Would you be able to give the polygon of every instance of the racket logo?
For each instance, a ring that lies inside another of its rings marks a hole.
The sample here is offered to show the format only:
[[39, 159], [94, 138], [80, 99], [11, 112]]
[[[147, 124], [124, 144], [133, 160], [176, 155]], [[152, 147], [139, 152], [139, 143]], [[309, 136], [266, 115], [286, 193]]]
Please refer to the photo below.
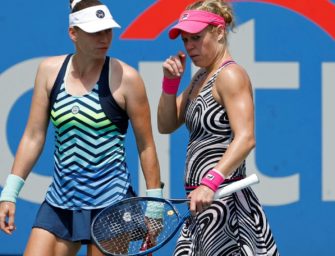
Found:
[[174, 211], [173, 210], [169, 210], [167, 213], [168, 216], [170, 216], [174, 215]]
[[124, 216], [122, 217], [125, 222], [130, 222], [132, 219], [131, 213], [130, 212], [126, 212], [122, 215]]

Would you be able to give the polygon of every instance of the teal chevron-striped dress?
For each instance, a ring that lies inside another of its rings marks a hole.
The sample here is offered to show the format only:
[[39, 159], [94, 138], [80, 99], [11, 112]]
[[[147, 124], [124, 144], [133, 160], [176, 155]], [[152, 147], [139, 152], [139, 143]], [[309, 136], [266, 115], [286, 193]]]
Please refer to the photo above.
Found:
[[[108, 118], [102, 108], [99, 98], [99, 84], [96, 84], [92, 91], [85, 95], [79, 97], [68, 94], [66, 90], [66, 84], [62, 82], [59, 90], [51, 107], [51, 120], [55, 129], [55, 149], [54, 153], [55, 169], [52, 183], [49, 187], [46, 197], [47, 202], [56, 207], [73, 210], [103, 208], [115, 201], [123, 198], [130, 184], [130, 178], [125, 159], [125, 133], [120, 131], [116, 125]], [[63, 72], [65, 78], [61, 80], [66, 81], [66, 76], [67, 72]], [[108, 72], [109, 68], [105, 68], [103, 72]]]

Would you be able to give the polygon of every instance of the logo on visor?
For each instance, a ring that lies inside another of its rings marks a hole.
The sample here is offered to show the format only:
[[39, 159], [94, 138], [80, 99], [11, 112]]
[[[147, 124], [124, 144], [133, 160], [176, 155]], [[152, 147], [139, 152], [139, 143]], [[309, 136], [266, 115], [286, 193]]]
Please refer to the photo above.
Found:
[[97, 10], [96, 12], [96, 16], [101, 19], [105, 17], [105, 12], [104, 14], [103, 10]]
[[186, 13], [184, 14], [183, 14], [180, 20], [186, 20], [188, 18], [189, 14], [190, 13]]

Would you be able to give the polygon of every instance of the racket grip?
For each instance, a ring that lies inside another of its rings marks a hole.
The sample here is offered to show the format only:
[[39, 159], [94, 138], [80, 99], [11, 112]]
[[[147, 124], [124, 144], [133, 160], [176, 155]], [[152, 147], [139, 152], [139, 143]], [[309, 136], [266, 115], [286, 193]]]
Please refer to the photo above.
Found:
[[259, 179], [256, 174], [251, 174], [243, 179], [236, 181], [219, 190], [215, 193], [214, 199], [219, 199], [227, 195], [229, 195], [242, 189], [258, 183], [259, 183]]

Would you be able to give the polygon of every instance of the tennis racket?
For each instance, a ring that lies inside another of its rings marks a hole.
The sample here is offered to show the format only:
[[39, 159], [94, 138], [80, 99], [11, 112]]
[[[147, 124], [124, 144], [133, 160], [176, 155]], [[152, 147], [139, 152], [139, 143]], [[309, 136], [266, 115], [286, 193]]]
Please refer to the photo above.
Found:
[[[122, 200], [102, 210], [94, 219], [91, 226], [91, 232], [93, 240], [101, 251], [107, 255], [118, 256], [122, 255], [135, 256], [147, 255], [157, 250], [167, 243], [176, 233], [184, 222], [191, 215], [187, 209], [183, 215], [174, 207], [178, 204], [189, 202], [189, 199], [167, 199], [152, 197], [133, 197]], [[259, 182], [258, 178], [255, 173], [245, 178], [229, 184], [216, 192], [214, 199], [218, 199], [231, 194], [249, 186]]]

